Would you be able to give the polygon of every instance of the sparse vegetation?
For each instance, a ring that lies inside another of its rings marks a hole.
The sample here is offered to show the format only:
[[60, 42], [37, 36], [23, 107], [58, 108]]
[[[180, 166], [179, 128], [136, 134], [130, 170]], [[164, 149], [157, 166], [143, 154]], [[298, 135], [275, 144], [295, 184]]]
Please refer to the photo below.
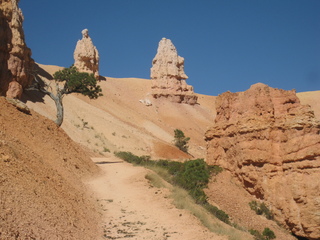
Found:
[[203, 159], [190, 160], [182, 163], [173, 161], [163, 160], [158, 160], [156, 161], [150, 160], [150, 156], [142, 156], [140, 157], [135, 155], [130, 152], [116, 152], [114, 155], [130, 163], [145, 166], [152, 169], [159, 169], [166, 170], [167, 174], [163, 173], [159, 173], [167, 181], [186, 190], [194, 200], [198, 204], [204, 207], [208, 211], [225, 223], [230, 224], [229, 216], [223, 211], [212, 205], [207, 201], [207, 197], [203, 189], [206, 188], [209, 181], [210, 175], [210, 170], [213, 169], [215, 175], [222, 171], [222, 168], [219, 167], [211, 168], [207, 165]]
[[268, 240], [275, 239], [276, 237], [274, 233], [271, 229], [267, 228], [265, 228], [263, 232], [262, 231], [262, 235], [258, 230], [251, 229], [249, 230], [250, 234], [252, 234], [255, 238], [255, 240]]
[[174, 145], [180, 149], [182, 151], [187, 153], [189, 148], [188, 143], [190, 139], [189, 137], [185, 137], [184, 132], [179, 129], [175, 129], [174, 132]]
[[104, 147], [103, 148], [103, 152], [110, 152], [110, 150], [108, 148]]
[[265, 228], [262, 234], [264, 237], [265, 235], [265, 239], [268, 240], [275, 239], [276, 237], [273, 231], [268, 228]]
[[82, 129], [86, 128], [88, 124], [88, 122], [83, 119], [81, 119], [82, 123]]
[[258, 215], [264, 215], [267, 219], [272, 220], [273, 220], [273, 215], [272, 213], [267, 207], [264, 203], [260, 203], [260, 204], [256, 201], [251, 201], [249, 204], [250, 208], [255, 211]]

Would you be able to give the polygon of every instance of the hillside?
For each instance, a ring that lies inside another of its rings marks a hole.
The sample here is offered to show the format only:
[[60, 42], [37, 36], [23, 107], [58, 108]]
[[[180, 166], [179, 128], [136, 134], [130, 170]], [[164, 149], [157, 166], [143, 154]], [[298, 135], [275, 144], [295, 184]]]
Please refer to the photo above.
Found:
[[0, 101], [1, 108], [0, 113], [0, 220], [0, 239], [45, 239], [59, 239], [63, 236], [69, 236], [69, 239], [92, 239], [96, 238], [100, 214], [82, 181], [98, 173], [99, 169], [94, 165], [88, 155], [79, 145], [74, 143], [68, 136], [51, 121], [31, 110], [31, 114], [26, 114], [17, 110], [1, 96]]
[[[215, 108], [215, 96], [198, 95], [198, 104], [193, 106], [185, 104], [173, 103], [164, 99], [153, 99], [150, 95], [150, 80], [130, 78], [118, 79], [108, 77], [103, 79], [98, 83], [102, 88], [104, 96], [94, 100], [75, 94], [64, 97], [65, 117], [62, 127], [71, 138], [83, 146], [96, 157], [105, 157], [111, 161], [115, 161], [112, 156], [113, 151], [129, 151], [137, 155], [149, 155], [153, 158], [181, 159], [180, 160], [197, 157], [206, 158], [206, 144], [204, 140], [204, 133], [212, 124], [216, 115]], [[265, 227], [271, 228], [279, 239], [294, 239], [290, 234], [279, 227], [274, 222], [257, 215], [249, 208], [248, 203], [256, 199], [251, 196], [231, 177], [229, 173], [225, 172], [214, 179], [210, 183], [207, 192], [210, 202], [227, 212], [236, 223], [249, 229], [256, 229], [262, 232]], [[53, 101], [47, 97], [32, 91], [26, 91], [23, 96], [23, 100], [31, 108], [54, 121], [56, 112]], [[186, 136], [190, 137], [190, 155], [185, 154], [172, 145], [173, 133], [176, 128], [182, 129]], [[320, 92], [297, 93], [302, 104], [307, 104], [311, 106], [317, 118], [320, 119], [320, 109], [317, 103], [320, 99]], [[39, 64], [39, 72], [45, 80], [51, 79], [53, 73], [62, 68], [55, 66], [48, 66]], [[146, 106], [149, 101], [153, 105]]]
[[[195, 157], [205, 157], [205, 142], [203, 137], [206, 130], [210, 125], [214, 118], [214, 96], [197, 95], [199, 104], [194, 106], [169, 102], [164, 99], [153, 99], [150, 95], [150, 91], [151, 81], [144, 79], [137, 79], [131, 78], [117, 79], [109, 77], [99, 82], [103, 92], [103, 96], [95, 100], [91, 100], [83, 96], [75, 94], [69, 95], [65, 97], [63, 102], [65, 107], [65, 118], [62, 127], [72, 139], [94, 151], [102, 154], [106, 148], [112, 151], [129, 151], [139, 155], [150, 155], [156, 158], [168, 158], [172, 159], [187, 158], [194, 158], [178, 150], [172, 143], [175, 129], [179, 128], [191, 139], [189, 152]], [[46, 96], [42, 96], [38, 93], [33, 91], [25, 92], [23, 99], [29, 107], [50, 119], [55, 119], [56, 109], [53, 101]], [[40, 68], [39, 73], [46, 79], [50, 79], [50, 75], [61, 68], [54, 66], [47, 66], [39, 64]], [[147, 106], [142, 102], [147, 99], [152, 101], [152, 106]]]

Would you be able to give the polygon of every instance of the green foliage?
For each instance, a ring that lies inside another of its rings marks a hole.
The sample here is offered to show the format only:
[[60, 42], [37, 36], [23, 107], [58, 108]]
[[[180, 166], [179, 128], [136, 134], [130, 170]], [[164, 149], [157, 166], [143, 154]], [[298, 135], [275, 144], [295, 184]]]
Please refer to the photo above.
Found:
[[205, 207], [205, 208], [219, 219], [224, 222], [228, 224], [231, 224], [229, 219], [229, 215], [227, 214], [223, 211], [218, 208], [217, 207], [210, 204], [206, 204]]
[[264, 215], [267, 219], [271, 220], [273, 219], [273, 215], [272, 213], [267, 207], [264, 203], [260, 203], [260, 204], [255, 201], [251, 201], [250, 203], [249, 201], [249, 205], [251, 209], [255, 211], [258, 215]]
[[73, 66], [70, 67], [59, 71], [58, 71], [53, 74], [54, 79], [59, 82], [65, 82], [63, 90], [63, 94], [68, 94], [73, 92], [80, 93], [92, 99], [98, 98], [98, 97], [102, 95], [101, 92], [102, 91], [99, 85], [97, 85], [97, 81], [94, 76], [93, 74], [86, 73], [82, 72], [78, 72], [77, 68]]
[[252, 234], [255, 238], [255, 240], [268, 240], [275, 239], [276, 237], [273, 231], [268, 228], [265, 228], [262, 234], [257, 230], [251, 229], [249, 230], [250, 234]]
[[217, 165], [212, 165], [214, 166], [209, 166], [210, 173], [215, 176], [222, 172], [223, 170], [223, 168]]
[[130, 152], [115, 152], [115, 156], [124, 160], [130, 163], [141, 165], [145, 165], [146, 163], [146, 162], [150, 161], [150, 156], [142, 156], [140, 157], [135, 155]]
[[187, 153], [188, 151], [189, 145], [188, 147], [188, 142], [190, 139], [189, 137], [185, 137], [184, 133], [180, 130], [179, 129], [175, 129], [174, 132], [174, 145], [180, 149], [182, 151]]
[[209, 181], [209, 170], [206, 164], [203, 159], [195, 159], [197, 160], [192, 160], [184, 162], [184, 167], [175, 178], [175, 183], [180, 186], [187, 190], [198, 188], [202, 189], [206, 187]]
[[[207, 197], [203, 189], [206, 188], [209, 181], [210, 175], [210, 169], [203, 159], [190, 160], [182, 163], [173, 161], [163, 160], [151, 161], [149, 156], [143, 156], [139, 157], [129, 152], [116, 152], [114, 155], [128, 162], [140, 165], [147, 166], [160, 167], [168, 171], [170, 175], [170, 179], [166, 179], [173, 184], [183, 188], [188, 191], [190, 195], [196, 202], [196, 203], [201, 205], [220, 220], [228, 224], [230, 224], [229, 216], [223, 211], [212, 205], [207, 202]], [[216, 169], [216, 172], [221, 172], [223, 169], [217, 166], [212, 169]]]
[[108, 148], [104, 147], [103, 148], [103, 152], [110, 152], [110, 150]]
[[264, 237], [265, 235], [266, 240], [275, 239], [276, 237], [273, 231], [268, 228], [265, 228], [262, 234], [263, 234]]
[[265, 240], [265, 237], [257, 230], [251, 229], [250, 228], [249, 233], [255, 237], [255, 240]]

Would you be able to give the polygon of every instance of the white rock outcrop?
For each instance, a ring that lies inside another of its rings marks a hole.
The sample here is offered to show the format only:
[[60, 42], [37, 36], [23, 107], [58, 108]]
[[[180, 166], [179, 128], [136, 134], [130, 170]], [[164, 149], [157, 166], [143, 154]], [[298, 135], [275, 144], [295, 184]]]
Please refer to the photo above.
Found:
[[97, 78], [95, 79], [99, 79], [99, 54], [97, 49], [93, 44], [92, 40], [89, 35], [88, 33], [88, 29], [84, 29], [83, 31], [82, 29], [82, 34], [83, 38], [77, 42], [76, 47], [74, 53], [74, 66], [77, 67], [78, 71], [83, 72], [92, 73]]
[[179, 56], [175, 47], [170, 39], [163, 38], [159, 43], [157, 53], [152, 62], [151, 74], [152, 86], [152, 96], [155, 98], [165, 97], [169, 99], [174, 102], [185, 103], [193, 105], [197, 103], [197, 96], [194, 94], [192, 86], [186, 83], [187, 76], [184, 71], [184, 58]]

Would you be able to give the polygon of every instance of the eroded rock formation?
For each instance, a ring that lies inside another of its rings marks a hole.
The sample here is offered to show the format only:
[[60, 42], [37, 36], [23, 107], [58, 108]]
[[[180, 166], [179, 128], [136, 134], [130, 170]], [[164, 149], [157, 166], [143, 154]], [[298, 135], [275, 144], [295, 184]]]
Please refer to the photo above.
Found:
[[93, 44], [92, 40], [89, 35], [87, 29], [83, 29], [82, 34], [83, 38], [77, 42], [76, 47], [74, 53], [74, 61], [75, 59], [74, 66], [81, 72], [85, 72], [94, 74], [94, 75], [98, 80], [99, 78], [99, 54], [97, 49]]
[[276, 220], [289, 228], [295, 235], [305, 237], [309, 239], [320, 239], [320, 122], [315, 119], [314, 114], [310, 107], [301, 105], [294, 90], [290, 91], [275, 89], [261, 83], [253, 85], [248, 91], [236, 93], [226, 92], [216, 98], [217, 115], [213, 126], [206, 132], [207, 150], [207, 160], [209, 164], [217, 164], [230, 171], [241, 183], [246, 190], [260, 199], [265, 200], [275, 215]]
[[195, 96], [193, 91], [193, 87], [186, 83], [187, 76], [184, 71], [184, 58], [179, 56], [175, 47], [172, 43], [170, 39], [163, 38], [159, 43], [157, 53], [152, 62], [151, 74], [152, 86], [152, 94], [154, 98], [165, 97], [169, 99], [174, 102], [185, 103], [193, 105], [197, 103], [197, 96]]
[[[4, 0], [0, 2], [0, 43], [0, 95], [8, 95], [11, 97], [17, 98], [22, 93], [22, 89], [28, 86], [32, 81], [32, 75], [30, 74], [33, 70], [34, 61], [31, 57], [31, 50], [26, 45], [22, 26], [23, 20], [23, 16], [22, 11], [18, 7], [19, 0]], [[14, 80], [15, 84], [9, 84]], [[20, 92], [16, 90], [20, 88]], [[11, 85], [14, 88], [10, 88]]]

